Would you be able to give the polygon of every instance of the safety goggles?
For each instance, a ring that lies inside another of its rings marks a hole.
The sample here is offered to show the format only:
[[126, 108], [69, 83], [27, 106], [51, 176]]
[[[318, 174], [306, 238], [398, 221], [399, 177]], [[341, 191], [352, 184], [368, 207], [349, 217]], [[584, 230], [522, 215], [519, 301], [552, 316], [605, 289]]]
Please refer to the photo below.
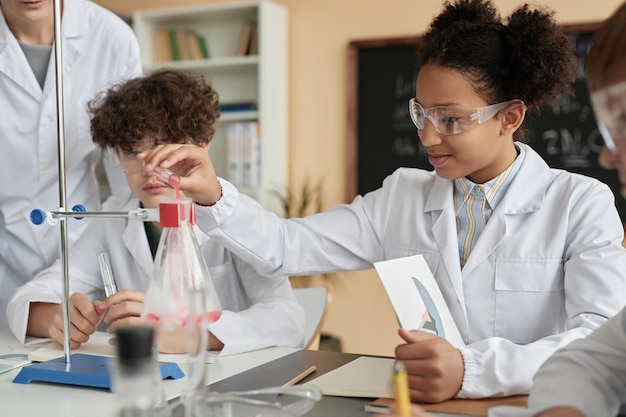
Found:
[[430, 120], [437, 132], [447, 135], [455, 135], [469, 130], [491, 119], [499, 112], [512, 104], [518, 103], [525, 107], [523, 100], [515, 99], [482, 107], [472, 108], [466, 108], [459, 106], [437, 106], [426, 109], [412, 97], [409, 101], [409, 112], [412, 120], [416, 127], [421, 130], [424, 129], [426, 119]]
[[107, 148], [106, 155], [109, 160], [113, 166], [127, 173], [133, 173], [139, 171], [143, 169], [143, 161], [141, 161], [136, 158], [140, 151], [127, 152], [122, 150], [111, 148]]
[[113, 166], [127, 173], [134, 173], [143, 170], [144, 162], [136, 157], [142, 152], [150, 150], [160, 144], [171, 143], [166, 139], [155, 139], [153, 140], [146, 140], [138, 142], [132, 151], [126, 151], [119, 148], [118, 147], [106, 149], [106, 155]]
[[611, 152], [616, 153], [618, 143], [626, 139], [626, 81], [624, 81], [596, 91], [591, 94], [591, 100], [594, 112], [599, 129], [605, 143]]

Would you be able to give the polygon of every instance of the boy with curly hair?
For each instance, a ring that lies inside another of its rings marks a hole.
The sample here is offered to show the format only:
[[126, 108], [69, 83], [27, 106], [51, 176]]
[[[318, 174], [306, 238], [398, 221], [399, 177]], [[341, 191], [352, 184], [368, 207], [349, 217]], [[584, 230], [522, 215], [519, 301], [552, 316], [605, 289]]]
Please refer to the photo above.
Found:
[[[202, 76], [188, 72], [165, 69], [144, 77], [132, 79], [101, 94], [89, 103], [93, 139], [124, 173], [133, 194], [126, 202], [112, 195], [103, 206], [103, 210], [127, 212], [139, 208], [157, 208], [160, 202], [175, 198], [175, 191], [144, 171], [143, 162], [135, 157], [140, 153], [167, 145], [192, 145], [206, 152], [215, 130], [214, 125], [219, 116], [218, 94]], [[69, 254], [71, 347], [76, 348], [87, 341], [102, 319], [109, 324], [107, 331], [113, 333], [121, 326], [139, 324], [145, 295], [150, 279], [161, 230], [158, 222], [145, 222], [116, 218], [95, 219]], [[264, 279], [247, 264], [215, 241], [197, 231], [200, 247], [224, 311], [219, 320], [212, 324], [209, 349], [229, 354], [272, 346], [301, 347], [304, 336], [304, 312], [297, 302], [287, 277], [276, 280]], [[49, 337], [63, 344], [63, 335], [61, 261], [57, 260], [54, 264], [37, 275], [32, 281], [18, 289], [9, 304], [7, 313], [12, 333], [23, 342], [25, 336]], [[101, 300], [103, 286], [95, 255], [101, 251], [109, 252], [120, 292]], [[178, 353], [176, 345], [162, 336], [158, 347], [164, 353]]]

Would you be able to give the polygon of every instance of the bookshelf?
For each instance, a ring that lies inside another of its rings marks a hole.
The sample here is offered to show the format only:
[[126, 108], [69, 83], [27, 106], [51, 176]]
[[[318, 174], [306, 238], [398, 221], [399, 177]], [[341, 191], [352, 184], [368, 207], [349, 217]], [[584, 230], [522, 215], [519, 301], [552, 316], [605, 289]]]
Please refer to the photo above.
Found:
[[[219, 175], [229, 180], [227, 138], [229, 123], [258, 122], [260, 141], [260, 178], [258, 187], [239, 187], [241, 191], [256, 199], [266, 208], [280, 212], [280, 203], [271, 191], [286, 189], [288, 176], [287, 121], [287, 12], [284, 7], [268, 0], [260, 0], [248, 2], [208, 5], [137, 11], [133, 14], [133, 26], [141, 48], [141, 57], [145, 74], [162, 67], [169, 67], [201, 73], [212, 82], [220, 96], [220, 101], [223, 105], [244, 103], [250, 107], [233, 111], [222, 111], [210, 149], [211, 158]], [[180, 59], [166, 62], [153, 60], [164, 55], [155, 54], [153, 48], [164, 47], [155, 33], [169, 31], [191, 33], [205, 41], [209, 58]], [[241, 51], [241, 39], [243, 31], [249, 31], [250, 22], [254, 22], [254, 33], [249, 33], [251, 46], [244, 55]]]

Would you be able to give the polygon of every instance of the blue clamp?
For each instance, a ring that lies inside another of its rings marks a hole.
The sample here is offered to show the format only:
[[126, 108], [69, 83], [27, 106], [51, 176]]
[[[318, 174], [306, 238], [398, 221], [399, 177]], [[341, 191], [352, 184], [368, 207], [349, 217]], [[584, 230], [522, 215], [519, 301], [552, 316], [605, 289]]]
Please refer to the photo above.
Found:
[[[86, 210], [86, 209], [83, 205], [79, 204], [72, 206], [72, 211], [77, 212], [85, 212]], [[84, 219], [84, 217], [75, 217], [76, 220], [80, 220]]]
[[46, 220], [46, 214], [43, 210], [39, 209], [35, 209], [31, 211], [30, 215], [30, 219], [33, 224], [38, 225], [39, 225], [43, 224]]

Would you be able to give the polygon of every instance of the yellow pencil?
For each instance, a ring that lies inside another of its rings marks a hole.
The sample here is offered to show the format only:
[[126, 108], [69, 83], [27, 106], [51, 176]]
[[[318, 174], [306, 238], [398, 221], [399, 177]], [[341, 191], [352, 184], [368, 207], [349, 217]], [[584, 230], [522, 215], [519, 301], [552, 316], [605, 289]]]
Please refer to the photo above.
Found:
[[395, 361], [393, 372], [393, 385], [394, 393], [398, 415], [402, 417], [411, 417], [411, 404], [409, 392], [407, 371], [404, 365], [401, 361]]

